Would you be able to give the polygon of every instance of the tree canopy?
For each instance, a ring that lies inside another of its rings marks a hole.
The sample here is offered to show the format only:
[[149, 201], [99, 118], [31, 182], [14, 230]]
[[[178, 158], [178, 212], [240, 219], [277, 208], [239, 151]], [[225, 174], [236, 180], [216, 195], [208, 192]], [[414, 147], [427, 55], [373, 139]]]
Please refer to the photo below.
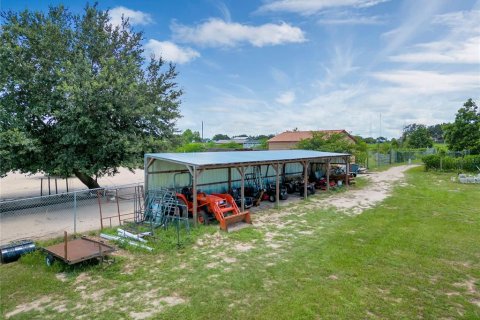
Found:
[[216, 141], [221, 140], [228, 140], [231, 138], [228, 135], [224, 134], [215, 134], [212, 139], [212, 140]]
[[190, 129], [186, 129], [182, 134], [182, 139], [184, 144], [186, 144], [198, 142], [202, 142], [202, 140], [199, 132], [197, 131], [192, 132], [192, 130]]
[[459, 151], [469, 150], [472, 154], [480, 154], [480, 112], [476, 104], [472, 99], [468, 99], [458, 111], [454, 122], [445, 126], [444, 128], [445, 132], [445, 140], [450, 150]]
[[348, 153], [352, 154], [356, 156], [358, 162], [362, 161], [366, 158], [367, 148], [367, 144], [363, 141], [357, 141], [357, 143], [352, 143], [352, 140], [346, 139], [344, 135], [340, 134], [325, 134], [327, 133], [312, 131], [312, 138], [308, 139], [304, 139], [300, 141], [297, 145], [298, 149], [312, 150], [343, 153]]
[[433, 146], [433, 140], [426, 126], [424, 125], [417, 125], [416, 129], [408, 134], [407, 136], [406, 143], [408, 147], [413, 148], [429, 148]]
[[438, 124], [432, 125], [427, 127], [429, 133], [433, 140], [437, 143], [443, 143], [444, 141], [444, 128], [446, 124], [444, 123], [440, 124]]
[[11, 170], [33, 173], [42, 171], [48, 174], [66, 176], [74, 174], [90, 188], [99, 187], [96, 178], [106, 174], [115, 174], [121, 165], [133, 169], [143, 163], [143, 153], [165, 150], [174, 134], [176, 120], [180, 117], [179, 106], [182, 93], [175, 82], [177, 72], [173, 65], [166, 65], [160, 57], [145, 58], [141, 43], [143, 35], [133, 30], [125, 18], [120, 26], [112, 25], [107, 11], [101, 11], [95, 6], [87, 6], [81, 15], [71, 14], [64, 6], [51, 7], [47, 13], [30, 11], [1, 13], [0, 48], [0, 174], [4, 175]]
[[425, 125], [421, 124], [414, 123], [408, 125], [403, 128], [403, 132], [401, 140], [404, 146], [407, 146], [411, 148], [427, 148], [433, 146], [433, 140], [430, 133], [428, 129]]

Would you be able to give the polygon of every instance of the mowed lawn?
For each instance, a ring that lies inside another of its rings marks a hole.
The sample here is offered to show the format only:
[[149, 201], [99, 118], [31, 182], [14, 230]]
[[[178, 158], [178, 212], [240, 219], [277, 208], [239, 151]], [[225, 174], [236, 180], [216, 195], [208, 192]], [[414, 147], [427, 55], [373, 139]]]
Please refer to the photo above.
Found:
[[280, 210], [266, 211], [253, 216], [255, 227], [228, 234], [218, 231], [215, 226], [197, 228], [191, 233], [189, 242], [180, 250], [161, 239], [156, 253], [150, 254], [137, 251], [121, 251], [114, 264], [84, 265], [76, 268], [57, 266], [47, 268], [40, 253], [30, 254], [19, 262], [0, 266], [1, 315], [14, 319], [52, 318], [65, 319], [129, 319], [367, 319], [449, 319], [453, 318], [480, 319], [480, 185], [461, 185], [450, 180], [453, 174], [424, 172], [420, 167], [407, 171], [406, 184], [398, 184], [392, 195], [376, 207], [356, 216], [316, 207], [315, 198], [328, 195], [316, 195], [311, 200], [293, 204]]

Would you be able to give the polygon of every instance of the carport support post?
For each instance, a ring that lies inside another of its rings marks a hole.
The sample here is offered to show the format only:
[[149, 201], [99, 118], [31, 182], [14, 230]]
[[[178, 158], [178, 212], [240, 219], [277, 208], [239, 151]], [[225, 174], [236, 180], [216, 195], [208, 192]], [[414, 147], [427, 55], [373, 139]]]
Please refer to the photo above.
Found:
[[331, 163], [331, 159], [328, 159], [327, 164], [326, 180], [327, 184], [327, 191], [331, 190], [330, 189], [330, 177]]
[[227, 193], [232, 191], [232, 176], [231, 167], [229, 167], [228, 170], [228, 188]]
[[279, 201], [280, 195], [280, 191], [279, 174], [280, 167], [279, 163], [278, 163], [273, 166], [274, 170], [275, 168], [276, 176], [276, 208], [278, 209], [280, 206]]
[[[197, 195], [197, 174], [196, 167], [193, 167], [192, 180], [193, 205], [192, 203], [193, 207], [192, 209], [193, 211], [192, 213], [194, 221], [194, 226], [197, 226], [197, 216], [198, 212]], [[191, 170], [188, 166], [189, 171]]]
[[304, 168], [304, 199], [307, 199], [307, 193], [308, 175], [308, 161], [303, 161], [302, 164]]
[[349, 164], [350, 157], [348, 156], [345, 157], [346, 167], [346, 176], [345, 178], [346, 184], [347, 189], [349, 185], [349, 166], [350, 162]]
[[244, 187], [245, 181], [244, 176], [245, 178], [245, 167], [238, 167], [236, 168], [239, 173], [241, 177], [241, 210], [242, 212], [245, 211], [245, 192]]

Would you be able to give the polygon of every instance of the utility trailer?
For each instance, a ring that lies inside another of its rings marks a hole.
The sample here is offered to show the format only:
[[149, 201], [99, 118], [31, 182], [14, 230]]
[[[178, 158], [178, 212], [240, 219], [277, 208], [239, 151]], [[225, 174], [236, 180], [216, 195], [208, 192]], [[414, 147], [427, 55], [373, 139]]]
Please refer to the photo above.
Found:
[[115, 251], [114, 247], [106, 244], [101, 241], [97, 241], [83, 236], [79, 239], [67, 240], [67, 232], [64, 232], [64, 242], [41, 249], [46, 253], [46, 265], [51, 266], [57, 259], [69, 265], [73, 265], [85, 261], [97, 258], [98, 259], [103, 259], [107, 255]]

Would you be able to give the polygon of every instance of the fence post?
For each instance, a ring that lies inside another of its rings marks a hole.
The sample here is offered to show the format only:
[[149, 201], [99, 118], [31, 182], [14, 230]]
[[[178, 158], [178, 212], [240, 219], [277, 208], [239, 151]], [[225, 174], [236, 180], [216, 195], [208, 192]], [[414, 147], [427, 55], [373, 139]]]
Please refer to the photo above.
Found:
[[74, 195], [74, 234], [76, 234], [76, 229], [77, 213], [77, 193], [75, 190]]

